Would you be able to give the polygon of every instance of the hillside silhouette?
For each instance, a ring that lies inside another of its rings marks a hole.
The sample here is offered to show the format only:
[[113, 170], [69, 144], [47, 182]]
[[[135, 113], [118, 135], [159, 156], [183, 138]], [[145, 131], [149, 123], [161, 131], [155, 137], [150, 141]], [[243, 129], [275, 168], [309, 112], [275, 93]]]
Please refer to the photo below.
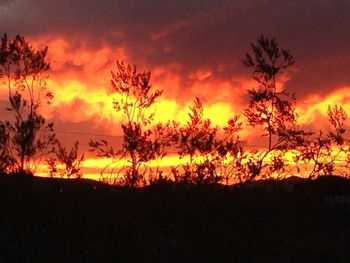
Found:
[[0, 197], [1, 203], [0, 232], [0, 262], [211, 262], [348, 262], [350, 255], [348, 248], [350, 237], [350, 180], [336, 176], [320, 178], [312, 181], [294, 178], [290, 178], [283, 181], [268, 181], [229, 186], [216, 184], [200, 185], [161, 183], [142, 188], [118, 187], [84, 179], [73, 180], [16, 176], [0, 176]]

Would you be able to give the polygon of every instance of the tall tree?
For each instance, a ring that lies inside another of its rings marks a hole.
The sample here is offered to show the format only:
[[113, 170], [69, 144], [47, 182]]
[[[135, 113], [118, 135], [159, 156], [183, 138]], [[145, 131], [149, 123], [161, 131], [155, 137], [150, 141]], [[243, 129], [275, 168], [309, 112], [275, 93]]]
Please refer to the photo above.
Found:
[[281, 150], [286, 149], [292, 135], [296, 130], [296, 125], [297, 115], [294, 108], [295, 100], [294, 95], [289, 94], [282, 90], [277, 90], [277, 81], [279, 76], [287, 69], [295, 63], [293, 56], [285, 49], [280, 49], [275, 39], [269, 39], [263, 36], [257, 39], [257, 44], [251, 44], [252, 54], [247, 53], [243, 62], [246, 67], [253, 69], [253, 77], [259, 85], [258, 89], [251, 89], [248, 91], [249, 97], [249, 107], [244, 111], [250, 125], [254, 127], [259, 126], [266, 132], [262, 136], [268, 136], [268, 144], [267, 149], [264, 154], [260, 157], [254, 169], [253, 178], [260, 173], [264, 165], [264, 160], [270, 152], [277, 149]]
[[124, 184], [134, 186], [138, 185], [144, 177], [140, 170], [143, 165], [149, 161], [155, 158], [158, 150], [157, 144], [152, 139], [152, 131], [148, 127], [152, 122], [154, 113], [149, 111], [152, 106], [163, 92], [159, 90], [153, 90], [150, 82], [151, 72], [137, 72], [136, 66], [127, 65], [122, 62], [117, 61], [116, 70], [111, 72], [111, 85], [113, 92], [117, 95], [114, 100], [113, 106], [116, 111], [122, 111], [125, 117], [125, 121], [122, 125], [123, 135], [123, 143], [121, 151], [116, 151], [105, 141], [90, 141], [91, 150], [97, 152], [98, 156], [103, 157], [117, 158], [121, 156], [123, 158], [127, 156], [130, 164], [127, 168], [125, 175], [125, 179]]

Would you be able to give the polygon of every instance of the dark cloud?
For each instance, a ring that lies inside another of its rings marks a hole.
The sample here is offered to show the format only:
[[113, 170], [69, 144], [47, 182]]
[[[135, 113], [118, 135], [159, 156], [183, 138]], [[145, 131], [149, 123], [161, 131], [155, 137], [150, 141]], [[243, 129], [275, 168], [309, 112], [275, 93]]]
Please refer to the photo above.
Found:
[[173, 74], [179, 74], [184, 90], [194, 83], [189, 76], [197, 70], [203, 69], [213, 71], [212, 78], [219, 80], [228, 80], [233, 77], [250, 75], [242, 65], [241, 61], [245, 52], [249, 51], [249, 45], [261, 34], [271, 37], [276, 37], [281, 46], [290, 49], [297, 62], [287, 88], [302, 96], [314, 93], [326, 93], [336, 87], [350, 84], [350, 22], [350, 1], [344, 0], [334, 1], [330, 0], [288, 1], [266, 0], [228, 1], [204, 0], [171, 0], [167, 1], [155, 0], [118, 0], [107, 0], [103, 1], [91, 0], [63, 0], [59, 1], [35, 0], [19, 0], [15, 1], [4, 1], [0, 3], [4, 7], [1, 11], [2, 30], [11, 33], [19, 33], [31, 36], [60, 35], [71, 41], [73, 48], [79, 48], [79, 41], [83, 39], [95, 50], [102, 44], [122, 46], [127, 52], [132, 63], [150, 68], [178, 63], [182, 66], [175, 70]]

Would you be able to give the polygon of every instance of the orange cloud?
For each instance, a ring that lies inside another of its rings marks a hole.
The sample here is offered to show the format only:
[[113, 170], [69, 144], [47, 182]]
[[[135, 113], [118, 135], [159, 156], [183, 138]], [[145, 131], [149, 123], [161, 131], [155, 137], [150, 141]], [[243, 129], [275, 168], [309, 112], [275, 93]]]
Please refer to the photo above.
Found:
[[[102, 127], [115, 134], [115, 126], [119, 126], [123, 118], [121, 113], [116, 113], [112, 106], [114, 95], [111, 94], [109, 86], [110, 72], [114, 66], [114, 59], [127, 60], [128, 56], [122, 47], [117, 48], [104, 45], [96, 49], [90, 48], [83, 40], [70, 42], [62, 37], [51, 36], [38, 39], [30, 39], [34, 46], [41, 47], [44, 42], [49, 48], [49, 55], [48, 59], [52, 65], [52, 71], [46, 86], [55, 93], [55, 99], [51, 108], [43, 109], [44, 115], [49, 118], [54, 116], [62, 121], [73, 122], [90, 121], [96, 125]], [[163, 96], [155, 108], [155, 122], [164, 122], [168, 120], [174, 120], [184, 123], [188, 120], [188, 109], [196, 95], [204, 100], [205, 108], [204, 117], [212, 119], [214, 125], [225, 125], [228, 119], [235, 113], [239, 113], [240, 109], [239, 93], [244, 94], [244, 91], [240, 91], [241, 87], [227, 81], [219, 81], [215, 79], [215, 74], [209, 70], [200, 69], [189, 74], [188, 79], [192, 80], [190, 87], [182, 88], [183, 77], [180, 73], [183, 65], [174, 62], [167, 67], [156, 67], [152, 69], [152, 81], [155, 88], [164, 90]]]
[[346, 112], [350, 113], [350, 94], [350, 87], [340, 87], [342, 88], [335, 89], [329, 94], [325, 96], [320, 96], [315, 94], [309, 97], [302, 101], [297, 102], [297, 111], [300, 115], [299, 120], [300, 124], [316, 123], [321, 116], [325, 120], [327, 120], [327, 115], [328, 105], [333, 106], [337, 105], [343, 107]]

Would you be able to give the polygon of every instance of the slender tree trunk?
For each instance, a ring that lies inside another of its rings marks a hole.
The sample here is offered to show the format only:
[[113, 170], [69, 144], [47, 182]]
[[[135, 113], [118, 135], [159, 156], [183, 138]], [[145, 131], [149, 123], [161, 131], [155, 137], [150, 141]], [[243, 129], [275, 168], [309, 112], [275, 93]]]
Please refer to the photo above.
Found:
[[20, 172], [24, 174], [24, 170], [25, 156], [22, 152], [21, 154], [20, 161]]
[[128, 182], [131, 186], [135, 186], [135, 185], [137, 181], [137, 163], [135, 151], [131, 151], [130, 153], [132, 164], [131, 170], [131, 174], [129, 174], [129, 179], [128, 177], [129, 182]]

